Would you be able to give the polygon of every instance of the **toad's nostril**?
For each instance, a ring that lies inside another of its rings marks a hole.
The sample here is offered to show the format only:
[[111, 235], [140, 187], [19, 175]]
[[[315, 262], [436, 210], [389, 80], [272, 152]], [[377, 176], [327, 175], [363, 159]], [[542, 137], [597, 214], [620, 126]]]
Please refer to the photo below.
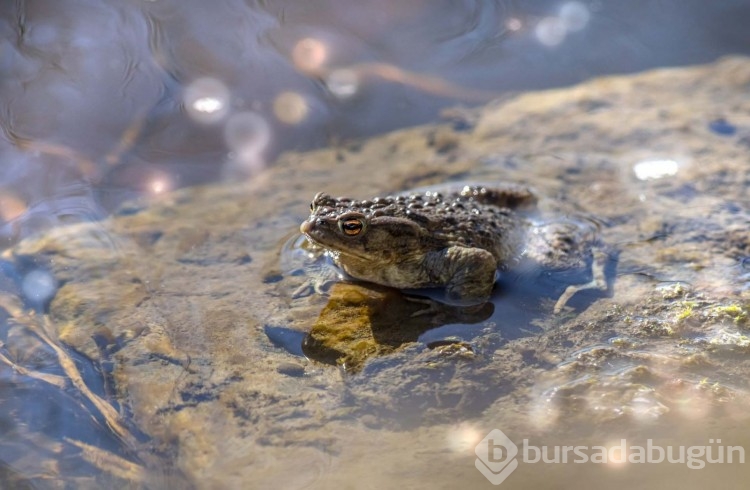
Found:
[[309, 233], [312, 229], [313, 227], [311, 222], [309, 221], [305, 221], [300, 225], [300, 229], [301, 233], [305, 234]]

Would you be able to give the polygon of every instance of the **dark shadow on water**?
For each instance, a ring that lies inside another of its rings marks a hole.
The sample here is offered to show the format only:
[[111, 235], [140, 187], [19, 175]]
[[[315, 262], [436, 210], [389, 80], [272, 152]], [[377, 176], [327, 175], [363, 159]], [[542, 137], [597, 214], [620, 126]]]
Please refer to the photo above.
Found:
[[270, 325], [266, 325], [264, 328], [264, 332], [273, 345], [283, 349], [295, 356], [304, 357], [304, 354], [302, 346], [306, 336], [305, 333], [293, 329]]

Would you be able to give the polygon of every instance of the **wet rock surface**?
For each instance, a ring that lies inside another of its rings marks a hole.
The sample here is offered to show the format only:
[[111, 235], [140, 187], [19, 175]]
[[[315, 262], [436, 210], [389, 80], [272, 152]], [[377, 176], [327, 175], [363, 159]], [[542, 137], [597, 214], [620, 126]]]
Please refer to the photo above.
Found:
[[[131, 412], [132, 422], [187, 480], [205, 487], [354, 484], [365, 471], [374, 484], [477, 484], [485, 480], [473, 467], [473, 446], [492, 428], [502, 428], [511, 437], [575, 437], [574, 443], [620, 433], [636, 438], [654, 432], [668, 436], [711, 423], [714, 438], [746, 422], [750, 367], [750, 203], [746, 194], [750, 181], [750, 59], [728, 58], [710, 65], [595, 80], [567, 89], [525, 94], [472, 111], [453, 111], [445, 124], [409, 129], [339, 148], [283, 156], [276, 166], [246, 184], [202, 187], [180, 191], [155, 202], [130, 205], [105, 222], [61, 228], [21, 243], [4, 256], [17, 270], [46, 270], [60, 287], [45, 307], [60, 342], [97, 362], [112, 362], [116, 399]], [[306, 277], [284, 263], [283, 248], [308, 213], [309, 200], [319, 191], [362, 198], [421, 186], [460, 181], [476, 182], [511, 181], [532, 185], [543, 199], [540, 206], [555, 210], [560, 204], [600, 221], [602, 238], [620, 252], [610, 297], [581, 293], [562, 314], [552, 315], [553, 299], [516, 294], [513, 284], [502, 284], [485, 311], [438, 311], [414, 315], [425, 306], [406, 300], [400, 292], [349, 284], [335, 284], [327, 295], [293, 296]], [[512, 477], [539, 488], [547, 468]], [[669, 477], [683, 488], [694, 488], [687, 471]], [[722, 482], [738, 482], [742, 473], [725, 466]], [[735, 433], [731, 444], [750, 446], [750, 438]], [[573, 482], [579, 469], [564, 469], [561, 474]]]

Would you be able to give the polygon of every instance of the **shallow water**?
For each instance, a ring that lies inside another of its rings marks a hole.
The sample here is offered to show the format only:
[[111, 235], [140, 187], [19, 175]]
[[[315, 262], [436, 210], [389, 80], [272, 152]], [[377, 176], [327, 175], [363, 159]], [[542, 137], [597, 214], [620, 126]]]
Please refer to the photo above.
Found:
[[[408, 486], [491, 486], [475, 465], [477, 443], [493, 428], [503, 429], [518, 446], [525, 437], [534, 445], [646, 445], [750, 446], [741, 428], [747, 425], [748, 218], [746, 152], [750, 132], [741, 68], [726, 67], [676, 87], [672, 101], [655, 80], [638, 81], [642, 98], [609, 92], [617, 83], [590, 86], [561, 100], [524, 99], [497, 113], [453, 110], [442, 115], [444, 124], [369, 142], [359, 138], [437, 119], [443, 107], [480, 104], [515, 91], [567, 85], [598, 75], [709, 61], [728, 53], [749, 53], [748, 2], [511, 2], [360, 2], [356, 8], [337, 2], [203, 2], [66, 0], [62, 2], [5, 2], [0, 8], [0, 215], [4, 245], [39, 236], [6, 253], [0, 264], [3, 319], [0, 334], [0, 486], [40, 488], [124, 486], [137, 488], [271, 486], [295, 488]], [[315, 192], [322, 190], [361, 197], [468, 179], [483, 182], [514, 180], [535, 186], [551, 212], [562, 202], [575, 215], [591, 217], [620, 257], [609, 265], [610, 292], [580, 292], [561, 317], [549, 312], [567, 278], [502, 279], [491, 302], [476, 310], [441, 306], [429, 315], [413, 315], [415, 306], [397, 292], [359, 286], [331, 286], [325, 294], [293, 295], [308, 273], [287, 247]], [[601, 482], [614, 488], [653, 485], [684, 489], [718, 485], [739, 489], [747, 474], [745, 465], [630, 464], [522, 464], [505, 485], [540, 488], [579, 487]], [[370, 336], [332, 344], [329, 331], [364, 321]], [[277, 156], [285, 150], [333, 147], [318, 154]], [[217, 181], [232, 185], [171, 193], [179, 188]], [[100, 221], [129, 198], [113, 220]], [[715, 81], [717, 98], [704, 95]]]
[[750, 41], [743, 21], [750, 13], [747, 3], [739, 0], [708, 6], [703, 1], [629, 2], [626, 7], [619, 2], [408, 2], [361, 2], [354, 8], [336, 1], [294, 2], [248, 2], [225, 0], [208, 8], [202, 1], [72, 1], [4, 2], [0, 9], [1, 55], [0, 116], [2, 168], [0, 175], [0, 219], [6, 244], [60, 223], [98, 219], [124, 200], [142, 194], [159, 194], [178, 187], [220, 179], [236, 180], [272, 163], [279, 151], [323, 146], [435, 119], [441, 107], [484, 102], [508, 92], [571, 84], [598, 74], [630, 72], [655, 67], [710, 61], [723, 54], [748, 52]]

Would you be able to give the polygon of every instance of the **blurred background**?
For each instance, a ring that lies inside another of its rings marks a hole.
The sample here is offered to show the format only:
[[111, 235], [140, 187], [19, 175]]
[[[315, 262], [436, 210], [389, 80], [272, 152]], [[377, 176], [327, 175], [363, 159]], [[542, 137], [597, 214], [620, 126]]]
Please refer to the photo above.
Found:
[[726, 54], [750, 52], [750, 0], [607, 0], [585, 1], [545, 0], [361, 0], [354, 3], [342, 0], [267, 1], [229, 0], [1, 0], [0, 13], [0, 248], [61, 223], [100, 219], [125, 200], [145, 195], [158, 195], [180, 187], [221, 180], [251, 179], [281, 152], [338, 144], [401, 127], [436, 120], [444, 107], [478, 105], [506, 93], [568, 85], [597, 75], [633, 72], [650, 68], [707, 62]]

